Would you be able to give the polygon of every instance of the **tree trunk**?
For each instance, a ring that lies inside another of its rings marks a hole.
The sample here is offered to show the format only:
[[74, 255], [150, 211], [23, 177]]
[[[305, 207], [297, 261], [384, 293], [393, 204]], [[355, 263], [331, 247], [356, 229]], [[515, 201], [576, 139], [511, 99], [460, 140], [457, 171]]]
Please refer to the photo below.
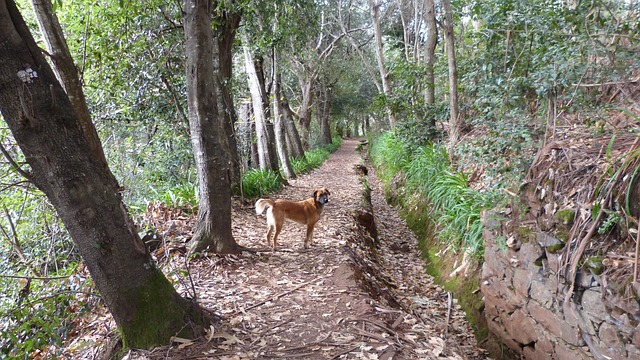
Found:
[[126, 347], [147, 348], [168, 343], [172, 335], [190, 338], [202, 335], [202, 325], [207, 326], [210, 320], [196, 304], [181, 297], [154, 263], [149, 254], [110, 179], [113, 175], [96, 156], [81, 127], [78, 115], [35, 42], [13, 1], [0, 0], [0, 102], [0, 111], [30, 166], [30, 179], [48, 198], [56, 209], [75, 243], [99, 291], [115, 320]]
[[215, 23], [219, 25], [214, 28], [217, 34], [219, 61], [219, 71], [216, 71], [217, 76], [218, 102], [219, 113], [224, 117], [223, 125], [224, 129], [223, 144], [230, 161], [230, 169], [231, 183], [232, 187], [239, 186], [241, 179], [241, 173], [238, 152], [237, 138], [235, 137], [234, 126], [237, 120], [237, 114], [235, 110], [231, 86], [233, 74], [232, 69], [233, 62], [232, 49], [236, 33], [240, 23], [241, 17], [240, 13], [236, 13], [225, 11], [216, 16]]
[[331, 89], [325, 84], [321, 82], [317, 88], [318, 93], [317, 98], [318, 99], [317, 104], [318, 111], [317, 112], [318, 121], [320, 126], [320, 142], [324, 145], [328, 145], [332, 143], [331, 132], [329, 122], [329, 116], [331, 104]]
[[[376, 57], [378, 62], [378, 66], [382, 84], [383, 92], [388, 101], [390, 101], [392, 96], [391, 90], [390, 77], [385, 63], [382, 38], [382, 32], [380, 22], [380, 8], [381, 4], [375, 0], [370, 0], [371, 14], [373, 24], [375, 40], [376, 40]], [[387, 112], [389, 123], [391, 129], [395, 128], [396, 119], [391, 109], [387, 106]]]
[[445, 32], [446, 50], [448, 58], [449, 82], [450, 106], [449, 136], [450, 150], [458, 143], [462, 124], [459, 113], [458, 96], [458, 88], [457, 90], [458, 76], [455, 54], [454, 35], [454, 31], [452, 11], [451, 7], [450, 0], [442, 0], [442, 4], [444, 12], [445, 18], [444, 26]]
[[269, 154], [270, 165], [269, 168], [275, 171], [280, 176], [278, 158], [275, 138], [274, 123], [271, 116], [269, 94], [272, 92], [269, 90], [270, 86], [267, 86], [265, 78], [264, 60], [264, 56], [254, 56], [254, 63], [260, 92], [262, 99], [261, 99], [268, 136], [269, 141], [267, 143]]
[[269, 152], [269, 137], [262, 99], [261, 89], [253, 58], [253, 54], [249, 48], [249, 43], [246, 33], [243, 37], [243, 47], [245, 59], [245, 69], [247, 74], [250, 93], [253, 106], [253, 113], [256, 125], [256, 131], [258, 155], [260, 168], [265, 169], [278, 170], [271, 168], [272, 161], [270, 157], [276, 155]]
[[[77, 70], [56, 15], [53, 12], [52, 5], [50, 0], [31, 0], [33, 8], [49, 54], [53, 66], [53, 70], [58, 80], [64, 89], [78, 117], [83, 134], [90, 146], [92, 152], [97, 159], [102, 163], [105, 168], [109, 168], [100, 139], [91, 119], [83, 89]], [[119, 188], [116, 178], [112, 175], [113, 189]]]
[[184, 24], [186, 41], [185, 45], [186, 57], [187, 98], [191, 139], [198, 176], [199, 192], [198, 214], [193, 236], [189, 246], [191, 253], [209, 250], [218, 253], [239, 253], [240, 248], [233, 238], [231, 228], [231, 208], [230, 163], [224, 147], [224, 125], [225, 117], [220, 113], [225, 110], [219, 108], [220, 102], [217, 95], [214, 67], [214, 59], [218, 59], [219, 46], [214, 46], [213, 32], [211, 28], [211, 17], [212, 5], [211, 0], [185, 0]]
[[273, 94], [273, 107], [274, 129], [277, 151], [281, 166], [286, 179], [294, 179], [296, 175], [291, 165], [286, 148], [286, 139], [284, 121], [281, 115], [281, 110], [278, 95], [280, 92], [280, 78], [277, 55], [277, 50], [274, 49], [273, 54], [273, 71], [274, 75]]
[[238, 120], [235, 124], [235, 131], [238, 136], [239, 143], [238, 144], [238, 153], [241, 165], [241, 169], [245, 170], [253, 166], [251, 154], [252, 143], [253, 133], [251, 128], [253, 123], [250, 116], [250, 109], [251, 105], [245, 101], [239, 103], [237, 115], [238, 115]]
[[300, 126], [302, 143], [305, 149], [309, 149], [310, 145], [310, 138], [309, 140], [313, 100], [313, 88], [314, 78], [306, 78], [303, 76], [299, 76], [299, 83], [301, 91], [302, 100], [297, 114]]
[[[435, 13], [435, 7], [434, 0], [425, 0], [426, 11], [424, 15], [427, 33], [426, 32], [425, 55], [425, 103], [427, 106], [431, 106], [435, 104], [435, 79], [434, 75], [435, 55], [435, 51], [437, 43], [437, 33]], [[435, 128], [436, 124], [434, 114], [428, 114], [429, 118], [427, 120], [430, 127]]]
[[290, 107], [288, 100], [284, 92], [280, 89], [278, 97], [282, 111], [283, 120], [284, 122], [288, 140], [289, 140], [290, 148], [295, 159], [300, 159], [305, 156], [303, 147], [301, 139], [295, 124], [295, 115], [293, 111]]

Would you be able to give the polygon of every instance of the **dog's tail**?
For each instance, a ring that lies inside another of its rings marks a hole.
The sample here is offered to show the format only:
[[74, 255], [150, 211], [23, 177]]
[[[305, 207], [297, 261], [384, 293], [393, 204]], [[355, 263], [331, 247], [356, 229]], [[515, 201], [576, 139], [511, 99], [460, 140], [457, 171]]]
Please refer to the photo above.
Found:
[[274, 206], [274, 201], [270, 199], [259, 199], [255, 204], [256, 213], [257, 215], [261, 215], [264, 211], [266, 209]]

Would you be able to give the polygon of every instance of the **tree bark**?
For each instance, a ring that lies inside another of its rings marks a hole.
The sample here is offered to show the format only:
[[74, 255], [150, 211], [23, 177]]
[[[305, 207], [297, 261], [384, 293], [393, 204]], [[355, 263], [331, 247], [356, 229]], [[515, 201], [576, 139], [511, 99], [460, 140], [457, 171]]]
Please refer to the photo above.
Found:
[[281, 115], [281, 109], [278, 95], [280, 92], [280, 78], [277, 55], [277, 50], [274, 49], [273, 54], [273, 71], [274, 75], [273, 94], [273, 107], [274, 129], [277, 151], [281, 166], [286, 179], [294, 179], [296, 175], [291, 165], [286, 148], [286, 139], [284, 121]]
[[[88, 109], [82, 83], [79, 77], [77, 69], [65, 39], [57, 17], [53, 12], [52, 5], [50, 0], [31, 0], [32, 5], [50, 57], [56, 77], [64, 89], [78, 117], [83, 134], [90, 146], [92, 152], [97, 159], [102, 163], [105, 168], [109, 168], [102, 145], [95, 127], [92, 122], [90, 113]], [[111, 179], [114, 189], [120, 188], [117, 181], [113, 175]]]
[[223, 138], [226, 136], [223, 123], [225, 119], [216, 87], [214, 59], [219, 59], [219, 47], [214, 45], [213, 32], [211, 28], [211, 17], [212, 5], [211, 0], [185, 0], [184, 24], [186, 41], [185, 45], [186, 57], [187, 98], [191, 139], [198, 176], [199, 192], [198, 214], [193, 236], [189, 246], [190, 253], [208, 250], [218, 253], [237, 253], [242, 251], [232, 236], [231, 225], [231, 204], [230, 165]]
[[280, 89], [278, 97], [282, 111], [282, 115], [285, 126], [286, 131], [290, 146], [290, 149], [295, 159], [300, 159], [305, 157], [304, 150], [300, 136], [295, 124], [295, 115], [293, 111], [290, 107], [288, 100], [284, 92]]
[[329, 86], [328, 87], [325, 83], [319, 82], [317, 89], [318, 94], [317, 97], [318, 101], [317, 102], [317, 115], [320, 128], [320, 142], [324, 145], [328, 145], [332, 143], [331, 129], [329, 123], [329, 116], [331, 105], [331, 100], [332, 92]]
[[241, 14], [227, 11], [222, 11], [216, 17], [214, 32], [215, 30], [218, 46], [219, 62], [218, 71], [213, 72], [218, 75], [217, 77], [216, 87], [218, 90], [218, 108], [222, 110], [218, 112], [224, 117], [223, 126], [224, 131], [223, 144], [228, 155], [230, 163], [230, 174], [232, 187], [239, 186], [241, 179], [241, 174], [238, 150], [237, 140], [235, 135], [234, 126], [237, 121], [237, 114], [235, 109], [231, 87], [233, 75], [232, 69], [233, 61], [232, 50], [236, 32], [240, 24], [241, 18]]
[[261, 89], [252, 53], [249, 47], [249, 42], [248, 37], [245, 33], [243, 36], [243, 46], [245, 61], [245, 68], [247, 75], [249, 89], [253, 106], [253, 113], [256, 125], [257, 150], [258, 150], [259, 165], [261, 169], [278, 170], [271, 167], [272, 162], [270, 158], [276, 155], [269, 152], [269, 137], [262, 99]]
[[261, 96], [262, 97], [261, 101], [263, 108], [267, 132], [269, 141], [267, 143], [269, 154], [270, 165], [269, 168], [275, 171], [279, 175], [279, 164], [277, 154], [277, 150], [275, 138], [274, 123], [272, 117], [269, 98], [269, 94], [271, 93], [270, 86], [268, 86], [265, 77], [264, 58], [262, 55], [258, 56], [254, 55], [254, 64]]
[[[431, 105], [435, 104], [435, 82], [434, 75], [435, 53], [437, 42], [437, 33], [435, 13], [435, 7], [434, 0], [425, 0], [425, 4], [426, 10], [424, 15], [426, 27], [425, 57], [425, 102], [427, 105]], [[433, 122], [432, 126], [435, 126], [435, 118], [432, 118]]]
[[450, 149], [452, 149], [457, 143], [459, 139], [462, 125], [459, 113], [458, 96], [458, 91], [457, 86], [458, 80], [458, 76], [455, 53], [453, 17], [450, 0], [441, 0], [444, 12], [445, 18], [444, 26], [445, 32], [446, 50], [448, 58], [449, 82], [450, 106], [449, 137]]
[[[388, 101], [391, 100], [392, 93], [389, 73], [385, 63], [382, 38], [382, 32], [380, 22], [380, 8], [381, 4], [375, 0], [370, 0], [370, 9], [376, 43], [376, 56], [384, 94]], [[391, 129], [395, 128], [396, 118], [391, 109], [387, 106], [387, 112], [389, 123]]]
[[113, 175], [96, 156], [81, 127], [78, 115], [35, 42], [13, 1], [0, 0], [0, 102], [0, 111], [30, 166], [30, 179], [46, 195], [58, 212], [78, 249], [102, 297], [114, 318], [126, 347], [147, 348], [168, 343], [171, 336], [194, 337], [202, 334], [203, 326], [208, 326], [210, 320], [196, 304], [181, 297], [155, 265], [137, 231], [110, 179]]
[[301, 73], [299, 76], [299, 83], [301, 91], [302, 100], [297, 114], [301, 132], [301, 139], [305, 149], [309, 149], [310, 145], [310, 129], [312, 112], [313, 98], [313, 85], [315, 81], [314, 77], [307, 78]]

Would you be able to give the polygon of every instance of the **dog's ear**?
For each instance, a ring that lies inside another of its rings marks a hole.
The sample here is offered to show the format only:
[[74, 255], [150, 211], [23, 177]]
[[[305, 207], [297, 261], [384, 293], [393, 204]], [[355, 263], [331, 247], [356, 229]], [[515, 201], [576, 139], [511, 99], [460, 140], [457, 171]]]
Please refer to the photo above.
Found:
[[314, 191], [313, 194], [313, 198], [316, 199], [318, 198], [318, 192], [321, 190], [319, 189], [318, 189]]
[[331, 194], [327, 188], [323, 188], [327, 195], [331, 195]]

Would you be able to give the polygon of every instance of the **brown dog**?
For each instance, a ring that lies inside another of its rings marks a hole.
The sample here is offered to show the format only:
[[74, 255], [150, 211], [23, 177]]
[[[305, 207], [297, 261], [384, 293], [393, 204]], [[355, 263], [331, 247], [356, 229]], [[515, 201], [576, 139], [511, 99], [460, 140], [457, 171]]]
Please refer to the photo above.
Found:
[[[307, 225], [307, 230], [304, 244], [305, 250], [312, 242], [312, 238], [315, 225], [319, 220], [324, 206], [329, 200], [330, 193], [325, 187], [314, 191], [312, 198], [297, 202], [284, 200], [259, 199], [255, 204], [256, 212], [259, 216], [267, 208], [267, 228], [266, 239], [268, 244], [275, 250], [277, 243], [277, 239], [282, 229], [285, 219], [289, 219], [298, 223]], [[272, 243], [271, 236], [275, 230]]]

